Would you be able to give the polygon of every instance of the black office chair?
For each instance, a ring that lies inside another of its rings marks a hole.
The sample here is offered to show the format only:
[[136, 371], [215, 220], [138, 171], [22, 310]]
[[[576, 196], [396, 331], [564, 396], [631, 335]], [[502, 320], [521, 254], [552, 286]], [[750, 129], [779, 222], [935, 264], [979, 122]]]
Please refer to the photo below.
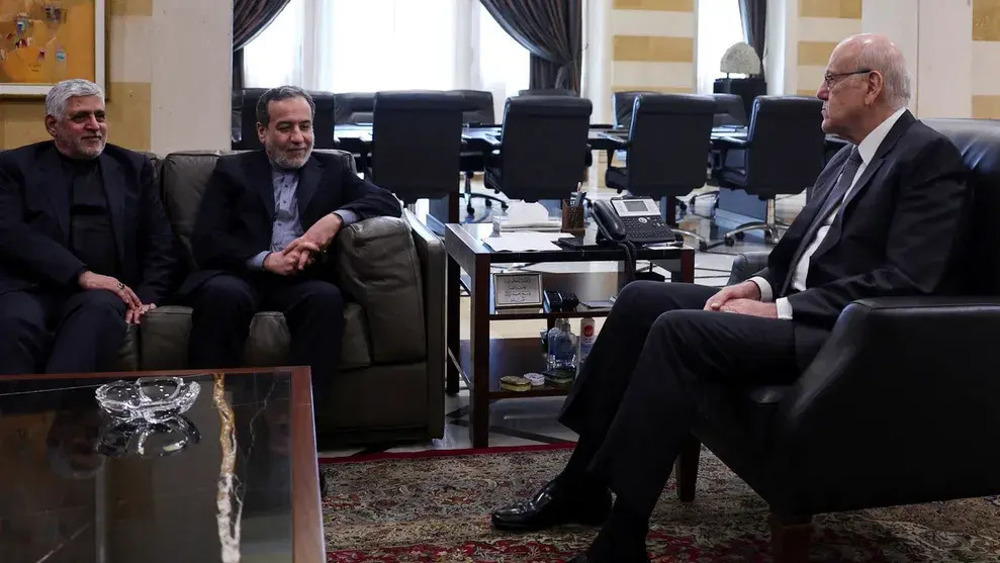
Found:
[[620, 92], [614, 92], [612, 96], [612, 106], [614, 117], [614, 128], [627, 128], [631, 125], [635, 101], [638, 95], [653, 94], [657, 93], [652, 91], [624, 91]]
[[[462, 119], [464, 125], [476, 125], [483, 126], [495, 124], [494, 101], [492, 93], [488, 91], [470, 90], [453, 90], [464, 98], [463, 106]], [[463, 150], [461, 154], [460, 166], [465, 178], [466, 211], [470, 216], [474, 214], [472, 198], [482, 198], [487, 208], [491, 207], [494, 201], [500, 203], [503, 209], [507, 209], [507, 204], [503, 199], [487, 194], [472, 193], [471, 183], [476, 172], [485, 171], [485, 157], [481, 151]]]
[[667, 201], [665, 221], [677, 232], [698, 240], [702, 249], [707, 249], [708, 240], [695, 233], [676, 229], [675, 199], [705, 185], [706, 173], [704, 158], [711, 145], [712, 122], [716, 104], [709, 97], [686, 94], [641, 94], [635, 98], [626, 146], [627, 156], [627, 167], [608, 167], [605, 177], [606, 186], [621, 191], [625, 190], [634, 195], [649, 196]]
[[550, 88], [548, 89], [526, 89], [518, 91], [518, 96], [561, 96], [580, 97], [579, 93], [570, 89], [564, 89]]
[[[256, 108], [258, 100], [268, 89], [264, 88], [247, 88], [233, 92], [233, 111], [234, 133], [231, 146], [235, 150], [255, 150], [263, 148], [258, 136], [256, 126]], [[329, 92], [321, 91], [307, 91], [313, 99], [315, 106], [315, 112], [313, 120], [314, 140], [314, 148], [321, 149], [331, 149], [336, 148], [334, 140], [334, 114], [336, 110], [335, 95]], [[239, 125], [239, 136], [235, 135], [236, 131], [235, 124], [238, 118]]]
[[[731, 129], [735, 131], [747, 126], [747, 118], [742, 97], [734, 94], [716, 93], [711, 95], [716, 105], [715, 113], [713, 121], [713, 127]], [[697, 199], [707, 197], [716, 198], [715, 206], [719, 192], [717, 188], [692, 195], [688, 200], [689, 205], [694, 206]], [[720, 164], [714, 161], [716, 154], [710, 154], [708, 161], [709, 168], [715, 168]]]
[[775, 197], [780, 194], [798, 194], [814, 183], [824, 164], [825, 135], [821, 128], [822, 118], [821, 113], [822, 101], [812, 98], [793, 96], [758, 96], [754, 103], [748, 132], [745, 139], [723, 138], [720, 142], [722, 164], [714, 174], [720, 187], [744, 191], [767, 201], [765, 221], [745, 224], [725, 234], [723, 243], [733, 245], [736, 237], [753, 230], [763, 230], [766, 242], [776, 241], [780, 231], [786, 227], [777, 223], [775, 217]]
[[349, 93], [341, 93], [335, 94], [336, 102], [336, 111], [334, 115], [335, 124], [348, 124], [369, 123], [373, 123], [374, 105], [375, 93], [353, 92]]
[[[370, 177], [375, 184], [391, 191], [406, 204], [411, 204], [422, 198], [439, 200], [457, 192], [461, 147], [463, 97], [457, 93], [437, 91], [395, 91], [375, 93]], [[432, 200], [432, 215], [441, 222], [458, 222], [457, 211], [446, 201], [447, 211], [436, 211]]]
[[736, 128], [747, 126], [747, 118], [743, 100], [741, 96], [733, 94], [716, 93], [711, 95], [715, 102], [716, 108], [713, 123], [713, 127], [731, 127]]
[[509, 97], [505, 105], [503, 125], [498, 145], [499, 152], [488, 156], [485, 177], [486, 186], [504, 194], [509, 198], [533, 202], [543, 199], [562, 199], [577, 190], [583, 177], [589, 152], [588, 141], [589, 122], [592, 111], [592, 102], [585, 98], [538, 96]]

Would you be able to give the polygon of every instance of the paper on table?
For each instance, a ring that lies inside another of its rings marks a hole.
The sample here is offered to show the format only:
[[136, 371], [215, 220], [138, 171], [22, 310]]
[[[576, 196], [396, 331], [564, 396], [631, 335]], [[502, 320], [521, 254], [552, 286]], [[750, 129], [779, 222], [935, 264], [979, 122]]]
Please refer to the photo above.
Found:
[[558, 231], [561, 227], [561, 218], [550, 218], [546, 207], [538, 202], [525, 202], [521, 200], [510, 200], [506, 214], [494, 216], [494, 224], [500, 231], [517, 230], [537, 231], [550, 230]]
[[566, 233], [545, 233], [528, 231], [526, 232], [506, 232], [482, 239], [482, 242], [488, 245], [495, 251], [510, 251], [514, 252], [527, 251], [562, 250], [553, 241], [562, 238], [574, 236]]

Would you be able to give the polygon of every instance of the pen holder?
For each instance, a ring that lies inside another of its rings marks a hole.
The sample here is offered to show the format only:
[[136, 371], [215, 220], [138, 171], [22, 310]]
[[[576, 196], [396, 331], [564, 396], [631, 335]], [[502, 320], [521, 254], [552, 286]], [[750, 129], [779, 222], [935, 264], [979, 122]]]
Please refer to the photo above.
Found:
[[584, 218], [585, 214], [583, 205], [572, 206], [568, 200], [562, 200], [562, 217], [561, 232], [568, 233], [575, 235], [583, 235], [585, 232], [585, 225]]

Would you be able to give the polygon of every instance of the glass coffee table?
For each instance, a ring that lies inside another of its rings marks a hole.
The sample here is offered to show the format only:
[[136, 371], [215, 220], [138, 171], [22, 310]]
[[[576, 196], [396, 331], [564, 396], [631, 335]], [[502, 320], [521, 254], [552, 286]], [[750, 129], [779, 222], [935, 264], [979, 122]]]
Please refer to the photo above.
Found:
[[[581, 305], [574, 310], [553, 312], [537, 306], [533, 310], [496, 308], [493, 297], [493, 275], [496, 265], [532, 264], [570, 262], [621, 262], [625, 252], [616, 246], [596, 246], [596, 226], [590, 225], [576, 248], [557, 248], [539, 251], [495, 251], [488, 243], [495, 235], [492, 224], [446, 224], [445, 247], [448, 256], [446, 277], [447, 291], [447, 393], [457, 394], [461, 380], [465, 381], [470, 391], [470, 435], [473, 448], [487, 447], [489, 440], [489, 409], [492, 401], [505, 399], [567, 395], [569, 389], [546, 384], [526, 391], [512, 391], [501, 388], [500, 379], [505, 376], [544, 371], [547, 365], [540, 337], [518, 338], [490, 338], [491, 322], [510, 320], [545, 319], [550, 329], [557, 318], [605, 317], [611, 308], [588, 308]], [[670, 281], [693, 283], [695, 249], [685, 246], [653, 248], [639, 248], [638, 260], [653, 261], [671, 272]], [[595, 282], [593, 274], [576, 274], [577, 278], [571, 289], [582, 301], [607, 299], [621, 288], [622, 276], [611, 284]], [[459, 298], [464, 289], [471, 296], [470, 339], [461, 340]], [[543, 274], [543, 285], [551, 285], [547, 274]]]
[[[325, 560], [309, 368], [255, 368], [217, 372], [197, 371], [11, 376], [0, 377], [0, 556], [1, 561], [92, 562], [145, 561], [266, 561], [309, 562]], [[201, 389], [190, 408], [182, 414], [161, 413], [151, 421], [110, 416], [97, 402], [94, 390], [107, 382], [179, 377], [185, 385], [195, 381]]]

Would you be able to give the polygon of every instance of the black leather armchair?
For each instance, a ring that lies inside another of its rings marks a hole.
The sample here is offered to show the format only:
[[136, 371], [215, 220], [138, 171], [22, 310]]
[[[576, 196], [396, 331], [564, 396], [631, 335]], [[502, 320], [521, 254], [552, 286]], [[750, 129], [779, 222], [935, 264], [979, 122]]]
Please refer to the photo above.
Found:
[[[991, 352], [995, 335], [1000, 332], [1000, 233], [993, 224], [1000, 209], [1000, 123], [974, 120], [925, 120], [953, 140], [970, 168], [975, 203], [968, 265], [961, 266], [968, 282], [966, 295], [946, 297], [897, 297], [859, 300], [846, 307], [817, 357], [793, 385], [705, 389], [701, 398], [698, 421], [676, 464], [679, 498], [693, 501], [700, 441], [770, 504], [773, 551], [776, 562], [806, 561], [813, 514], [1000, 494], [1000, 453], [994, 445], [1000, 441], [1000, 380], [995, 375], [995, 359]], [[745, 279], [765, 265], [766, 253], [740, 256], [734, 264], [731, 283]]]
[[641, 94], [634, 97], [634, 105], [627, 140], [622, 143], [627, 151], [627, 167], [608, 166], [605, 176], [606, 185], [621, 192], [625, 190], [634, 195], [649, 196], [666, 201], [665, 219], [678, 233], [698, 240], [704, 250], [707, 240], [698, 234], [676, 229], [676, 198], [704, 185], [706, 176], [704, 156], [711, 143], [711, 134], [715, 103], [708, 97], [686, 94]]
[[823, 102], [817, 99], [793, 96], [758, 96], [754, 102], [749, 128], [745, 138], [731, 137], [720, 137], [717, 146], [721, 151], [720, 158], [721, 166], [712, 173], [720, 187], [744, 191], [768, 202], [765, 221], [745, 224], [725, 234], [724, 244], [733, 245], [737, 237], [750, 230], [763, 230], [767, 241], [777, 240], [780, 228], [775, 217], [775, 197], [780, 194], [798, 194], [812, 185], [824, 166], [825, 135], [821, 128], [821, 110]]
[[542, 199], [562, 198], [577, 190], [587, 167], [589, 121], [593, 106], [589, 99], [560, 96], [521, 96], [507, 98], [501, 137], [494, 145], [500, 152], [488, 156], [485, 178], [486, 187], [505, 193], [508, 198], [535, 201]]

